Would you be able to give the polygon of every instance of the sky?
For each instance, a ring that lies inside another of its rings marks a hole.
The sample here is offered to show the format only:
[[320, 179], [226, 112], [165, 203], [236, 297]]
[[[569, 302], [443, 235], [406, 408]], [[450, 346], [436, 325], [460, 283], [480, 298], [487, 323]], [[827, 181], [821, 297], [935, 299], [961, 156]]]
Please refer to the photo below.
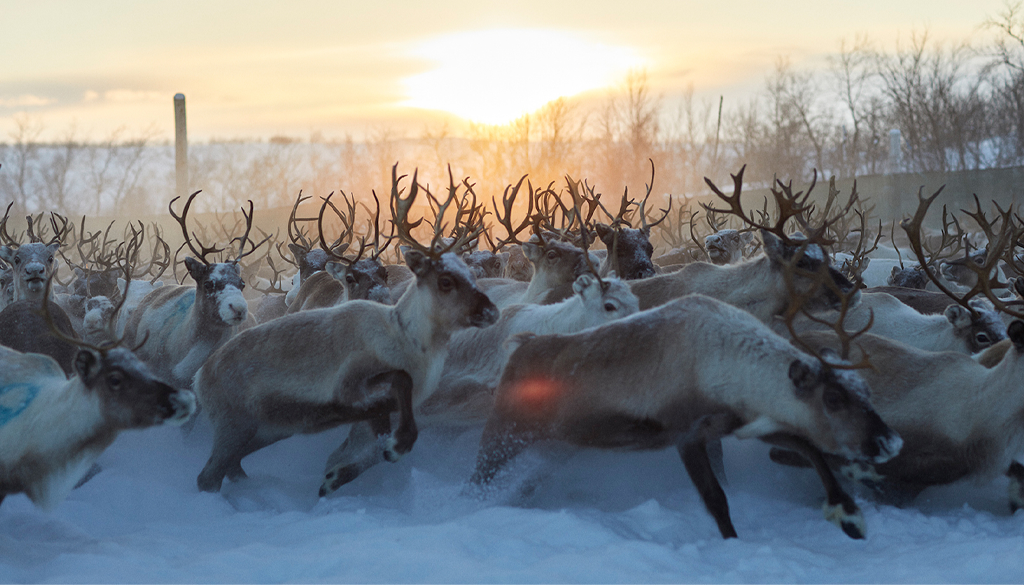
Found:
[[447, 123], [504, 123], [557, 97], [602, 97], [620, 87], [629, 71], [644, 71], [655, 94], [670, 100], [692, 87], [696, 95], [741, 100], [758, 89], [780, 55], [797, 67], [820, 67], [841, 42], [864, 34], [887, 49], [925, 28], [936, 41], [979, 40], [987, 34], [979, 25], [1004, 9], [1004, 0], [760, 0], [510, 1], [461, 0], [352, 2], [348, 1], [124, 0], [0, 0], [0, 141], [9, 141], [19, 124], [46, 141], [73, 133], [79, 139], [101, 140], [116, 131], [173, 139], [173, 94], [186, 94], [190, 140], [262, 138], [280, 134], [304, 139], [316, 133], [331, 138], [382, 131], [411, 135]]

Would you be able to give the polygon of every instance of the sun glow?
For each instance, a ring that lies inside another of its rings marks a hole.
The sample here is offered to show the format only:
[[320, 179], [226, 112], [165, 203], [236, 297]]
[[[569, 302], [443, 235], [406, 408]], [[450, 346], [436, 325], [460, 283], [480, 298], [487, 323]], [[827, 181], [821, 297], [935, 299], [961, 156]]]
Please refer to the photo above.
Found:
[[446, 111], [472, 121], [493, 124], [504, 124], [536, 109], [553, 100], [612, 85], [620, 81], [630, 69], [644, 66], [643, 60], [633, 49], [606, 45], [586, 40], [569, 32], [548, 30], [504, 29], [461, 33], [430, 40], [418, 46], [413, 54], [438, 64], [435, 69], [404, 79], [409, 97], [404, 106]]

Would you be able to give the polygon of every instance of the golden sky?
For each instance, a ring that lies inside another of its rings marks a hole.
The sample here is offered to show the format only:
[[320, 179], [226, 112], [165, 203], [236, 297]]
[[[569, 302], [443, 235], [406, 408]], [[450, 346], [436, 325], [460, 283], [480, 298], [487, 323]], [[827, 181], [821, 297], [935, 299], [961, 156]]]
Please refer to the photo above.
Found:
[[864, 33], [886, 48], [926, 27], [933, 39], [982, 39], [980, 24], [1003, 9], [1004, 0], [781, 0], [483, 1], [479, 0], [367, 1], [290, 0], [286, 2], [197, 0], [0, 0], [0, 140], [7, 140], [19, 115], [42, 129], [42, 138], [56, 138], [73, 126], [79, 138], [99, 139], [122, 126], [131, 134], [151, 127], [159, 138], [173, 138], [172, 96], [178, 91], [187, 95], [190, 139], [266, 137], [276, 134], [305, 138], [315, 131], [332, 138], [386, 127], [415, 134], [449, 116], [499, 123], [562, 95], [604, 92], [620, 83], [629, 69], [646, 69], [651, 86], [662, 96], [680, 95], [691, 83], [699, 97], [723, 94], [732, 100], [758, 88], [778, 56], [787, 56], [796, 67], [817, 65], [844, 40]]

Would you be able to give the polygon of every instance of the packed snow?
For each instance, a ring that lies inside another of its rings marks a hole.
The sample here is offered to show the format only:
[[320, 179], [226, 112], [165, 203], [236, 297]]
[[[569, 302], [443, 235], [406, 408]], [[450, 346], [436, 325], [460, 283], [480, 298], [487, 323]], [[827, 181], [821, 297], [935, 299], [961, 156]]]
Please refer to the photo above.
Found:
[[851, 540], [821, 516], [822, 489], [813, 471], [780, 467], [768, 461], [766, 444], [728, 439], [725, 443], [726, 489], [739, 539], [723, 541], [673, 449], [655, 452], [580, 451], [553, 443], [526, 451], [487, 493], [466, 488], [482, 430], [424, 429], [413, 451], [395, 464], [382, 463], [326, 499], [317, 497], [325, 459], [345, 436], [345, 428], [319, 435], [292, 437], [243, 460], [250, 479], [226, 483], [220, 494], [199, 493], [194, 482], [209, 453], [211, 429], [202, 420], [190, 434], [171, 427], [123, 433], [101, 458], [102, 471], [49, 513], [36, 509], [23, 495], [9, 496], [0, 507], [0, 580], [7, 582], [867, 582], [1021, 582], [1024, 578], [1024, 513], [1008, 514], [1005, 477], [984, 485], [960, 485], [928, 490], [910, 507], [900, 509], [857, 497], [869, 528], [866, 541]]

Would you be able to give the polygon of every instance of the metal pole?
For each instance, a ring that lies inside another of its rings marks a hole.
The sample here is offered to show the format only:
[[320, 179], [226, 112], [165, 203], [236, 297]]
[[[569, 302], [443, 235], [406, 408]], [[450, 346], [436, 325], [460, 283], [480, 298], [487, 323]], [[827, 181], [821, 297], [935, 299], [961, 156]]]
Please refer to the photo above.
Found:
[[175, 148], [176, 194], [179, 198], [188, 196], [189, 182], [187, 137], [185, 101], [184, 94], [178, 93], [174, 95], [175, 131]]

